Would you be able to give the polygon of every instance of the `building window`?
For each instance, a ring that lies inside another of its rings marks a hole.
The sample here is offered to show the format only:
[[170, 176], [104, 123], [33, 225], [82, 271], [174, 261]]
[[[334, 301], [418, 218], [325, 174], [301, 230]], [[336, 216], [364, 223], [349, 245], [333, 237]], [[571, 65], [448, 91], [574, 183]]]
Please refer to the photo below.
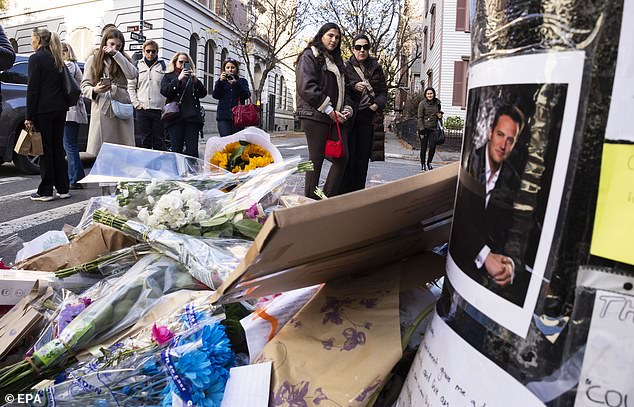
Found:
[[[427, 87], [433, 87], [433, 73], [432, 69], [429, 69], [426, 74], [427, 74]], [[437, 92], [439, 91], [438, 89]]]
[[210, 93], [213, 89], [214, 79], [214, 70], [215, 50], [216, 48], [214, 43], [212, 40], [208, 40], [205, 45], [204, 76], [205, 80], [204, 81], [205, 86]]
[[67, 39], [67, 40], [73, 48], [76, 55], [78, 59], [85, 61], [93, 51], [95, 46], [94, 43], [94, 35], [93, 31], [88, 28], [82, 27], [74, 30]]
[[226, 13], [225, 0], [215, 0], [215, 12], [218, 16], [225, 17], [226, 15]]
[[463, 57], [461, 61], [454, 61], [454, 71], [453, 92], [452, 105], [456, 106], [460, 106], [462, 108], [466, 108], [467, 95], [468, 83], [468, 77], [467, 75], [468, 71], [469, 57]]
[[228, 57], [228, 52], [227, 48], [223, 48], [221, 52], [221, 63], [220, 61], [221, 71], [225, 70], [224, 69], [224, 63]]
[[431, 5], [430, 14], [430, 44], [429, 49], [432, 49], [435, 40], [436, 22], [436, 5], [435, 3]]
[[209, 1], [211, 0], [197, 0], [198, 2], [199, 3], [208, 8], [209, 8]]
[[469, 32], [470, 30], [470, 19], [469, 0], [457, 0], [456, 17], [456, 31], [460, 31]]
[[189, 45], [189, 55], [195, 67], [197, 65], [198, 43], [198, 37], [196, 34], [192, 34], [190, 38]]
[[285, 86], [284, 89], [283, 109], [288, 110], [288, 87]]
[[277, 94], [278, 98], [278, 104], [277, 104], [279, 108], [282, 108], [283, 87], [284, 85], [284, 78], [285, 77], [281, 76], [278, 86], [278, 90]]
[[274, 109], [275, 105], [275, 99], [276, 101], [275, 95], [278, 85], [279, 79], [278, 81], [278, 76], [276, 73], [274, 76], [274, 80], [271, 93], [272, 95], [273, 104], [272, 106]]
[[426, 25], [423, 30], [423, 49], [422, 53], [423, 53], [422, 57], [422, 61], [425, 62], [427, 59], [428, 36], [428, 28]]

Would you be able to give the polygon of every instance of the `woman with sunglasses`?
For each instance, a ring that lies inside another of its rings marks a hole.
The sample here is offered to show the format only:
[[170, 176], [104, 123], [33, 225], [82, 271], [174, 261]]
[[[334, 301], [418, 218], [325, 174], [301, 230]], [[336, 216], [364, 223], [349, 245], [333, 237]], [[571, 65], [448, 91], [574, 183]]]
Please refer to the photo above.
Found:
[[[69, 107], [64, 128], [64, 137], [63, 142], [68, 164], [68, 176], [70, 185], [70, 189], [83, 189], [83, 185], [77, 182], [85, 177], [85, 172], [81, 161], [77, 142], [80, 124], [86, 124], [88, 121], [84, 100], [81, 96], [76, 105]], [[63, 59], [71, 75], [79, 85], [82, 80], [82, 73], [73, 49], [67, 42], [62, 42]]]
[[[297, 114], [306, 135], [309, 152], [309, 159], [313, 162], [314, 170], [305, 174], [305, 196], [318, 199], [315, 191], [319, 182], [322, 165], [325, 157], [324, 151], [327, 139], [337, 137], [337, 123], [342, 124], [352, 116], [353, 111], [345, 90], [345, 70], [341, 53], [341, 31], [335, 23], [325, 23], [305, 49], [300, 54], [296, 63], [296, 88]], [[341, 158], [333, 159], [323, 190], [326, 196], [333, 196], [339, 194], [348, 157], [345, 145], [347, 138], [345, 131], [341, 132], [344, 143], [344, 154]]]
[[88, 58], [85, 64], [84, 76], [81, 85], [83, 96], [91, 100], [91, 114], [88, 138], [87, 152], [94, 155], [98, 154], [103, 143], [111, 143], [131, 146], [135, 145], [133, 118], [123, 119], [116, 116], [112, 108], [112, 100], [127, 104], [131, 104], [131, 99], [127, 89], [128, 81], [134, 79], [138, 76], [138, 71], [124, 50], [125, 44], [125, 39], [122, 33], [116, 28], [109, 28], [103, 34], [99, 47]]
[[165, 121], [165, 126], [170, 137], [171, 151], [183, 154], [183, 147], [185, 147], [184, 154], [198, 158], [198, 135], [204, 123], [201, 108], [200, 99], [207, 95], [207, 91], [204, 85], [195, 75], [196, 69], [188, 54], [178, 51], [171, 59], [161, 83], [161, 94], [166, 97], [166, 103], [179, 102], [179, 114]]
[[377, 60], [369, 55], [371, 44], [366, 34], [360, 34], [354, 37], [352, 55], [345, 64], [348, 81], [348, 88], [356, 104], [354, 121], [351, 129], [348, 143], [349, 151], [349, 158], [344, 177], [341, 193], [345, 193], [365, 189], [369, 160], [377, 161], [384, 160], [384, 142], [385, 138], [382, 112], [385, 105], [387, 93], [387, 87], [385, 75]]
[[247, 80], [239, 76], [239, 64], [236, 60], [228, 59], [222, 65], [222, 72], [220, 77], [216, 82], [212, 94], [214, 98], [219, 100], [218, 104], [216, 117], [219, 135], [222, 137], [230, 135], [242, 129], [234, 126], [232, 108], [236, 106], [240, 103], [244, 104], [251, 95]]

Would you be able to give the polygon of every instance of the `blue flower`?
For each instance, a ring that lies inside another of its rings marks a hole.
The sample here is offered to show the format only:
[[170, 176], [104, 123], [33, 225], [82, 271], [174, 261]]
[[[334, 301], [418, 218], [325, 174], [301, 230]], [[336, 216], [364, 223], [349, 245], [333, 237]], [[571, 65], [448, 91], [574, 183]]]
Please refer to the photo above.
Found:
[[181, 357], [178, 360], [175, 364], [179, 372], [181, 372], [191, 383], [193, 387], [203, 389], [211, 383], [212, 365], [206, 353], [200, 350], [195, 350], [185, 354]]

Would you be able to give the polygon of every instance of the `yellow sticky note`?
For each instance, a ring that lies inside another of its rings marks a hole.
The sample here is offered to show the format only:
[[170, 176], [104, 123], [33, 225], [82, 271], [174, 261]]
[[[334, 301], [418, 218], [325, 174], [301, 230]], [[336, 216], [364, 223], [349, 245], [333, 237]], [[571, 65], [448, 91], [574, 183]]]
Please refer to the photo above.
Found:
[[604, 144], [599, 189], [591, 249], [591, 254], [598, 256], [634, 265], [634, 145], [620, 144]]

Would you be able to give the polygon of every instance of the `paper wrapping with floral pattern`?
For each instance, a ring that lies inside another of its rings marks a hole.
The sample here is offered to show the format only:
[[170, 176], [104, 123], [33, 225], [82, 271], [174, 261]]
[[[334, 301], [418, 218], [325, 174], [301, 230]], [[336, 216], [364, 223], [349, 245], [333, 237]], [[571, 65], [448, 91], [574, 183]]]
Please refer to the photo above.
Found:
[[365, 406], [372, 395], [402, 355], [399, 321], [399, 285], [400, 275], [398, 267], [394, 266], [366, 276], [327, 283], [314, 298], [287, 323], [257, 358], [256, 362], [273, 361], [270, 406], [312, 406], [316, 405]]

